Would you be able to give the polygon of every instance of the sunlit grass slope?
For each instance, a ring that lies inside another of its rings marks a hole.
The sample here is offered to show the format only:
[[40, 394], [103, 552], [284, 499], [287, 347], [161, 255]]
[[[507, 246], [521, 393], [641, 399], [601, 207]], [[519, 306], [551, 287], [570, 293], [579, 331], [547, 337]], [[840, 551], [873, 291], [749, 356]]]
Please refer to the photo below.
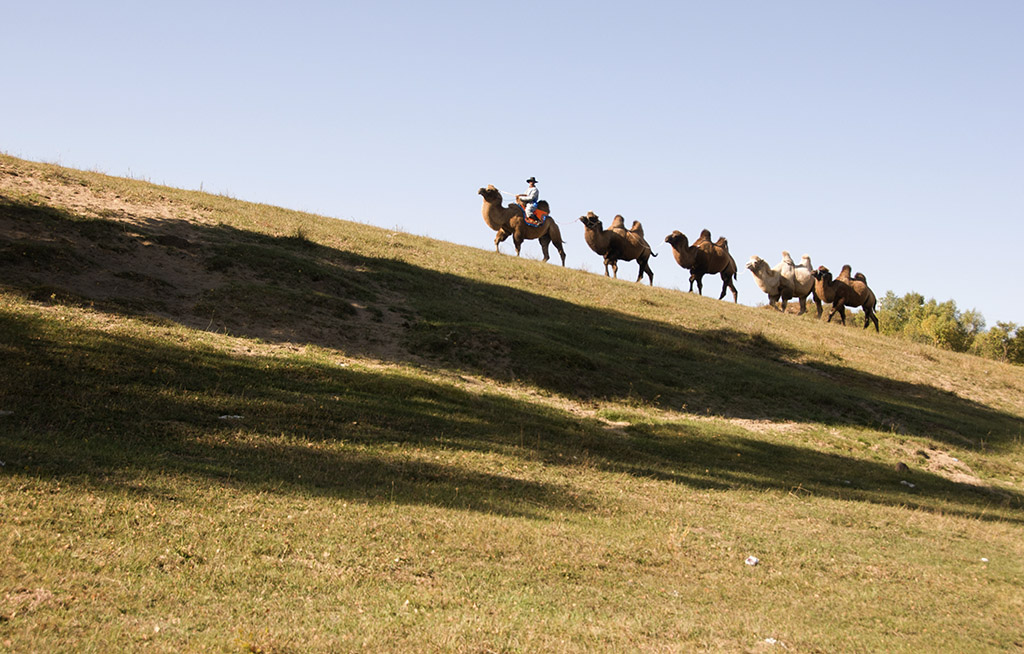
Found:
[[[484, 652], [769, 651], [1003, 652], [1024, 649], [1024, 369], [799, 317], [627, 282], [490, 251], [491, 235], [479, 215], [464, 216], [467, 228], [480, 230], [480, 250], [288, 210], [0, 156], [0, 652], [223, 651], [279, 652], [414, 651]], [[568, 248], [585, 248], [580, 227], [563, 225]], [[675, 266], [667, 250], [652, 265]]]

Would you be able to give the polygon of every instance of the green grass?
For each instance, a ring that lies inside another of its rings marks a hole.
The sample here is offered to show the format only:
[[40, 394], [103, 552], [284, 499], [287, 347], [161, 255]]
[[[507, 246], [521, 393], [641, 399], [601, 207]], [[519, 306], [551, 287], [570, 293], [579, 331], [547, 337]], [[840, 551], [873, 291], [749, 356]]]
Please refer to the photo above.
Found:
[[481, 250], [260, 205], [0, 157], [0, 252], [25, 254], [0, 258], [0, 602], [0, 652], [210, 651], [215, 652], [449, 651], [454, 652], [616, 651], [997, 652], [1021, 650], [1020, 616], [1024, 613], [1024, 372], [1019, 368], [828, 324], [495, 254], [481, 220]]

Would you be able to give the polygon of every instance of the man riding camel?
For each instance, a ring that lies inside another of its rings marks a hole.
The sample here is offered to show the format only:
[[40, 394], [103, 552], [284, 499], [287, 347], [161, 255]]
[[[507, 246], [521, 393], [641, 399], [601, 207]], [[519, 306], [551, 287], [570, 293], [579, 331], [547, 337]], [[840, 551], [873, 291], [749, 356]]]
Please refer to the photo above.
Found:
[[539, 191], [536, 186], [537, 182], [536, 178], [532, 176], [526, 180], [529, 185], [528, 189], [525, 193], [516, 195], [516, 201], [524, 207], [527, 221], [534, 221], [533, 215], [539, 199]]

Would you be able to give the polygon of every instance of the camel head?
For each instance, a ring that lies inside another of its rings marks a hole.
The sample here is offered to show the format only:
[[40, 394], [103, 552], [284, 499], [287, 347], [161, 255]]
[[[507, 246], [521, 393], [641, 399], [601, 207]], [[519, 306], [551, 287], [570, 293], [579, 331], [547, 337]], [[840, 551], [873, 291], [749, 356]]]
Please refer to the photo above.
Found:
[[579, 218], [580, 222], [584, 225], [586, 229], [593, 229], [599, 231], [603, 230], [602, 224], [598, 216], [591, 211], [588, 211], [587, 215]]
[[821, 266], [816, 270], [811, 273], [817, 280], [822, 281], [827, 284], [832, 283], [832, 274], [825, 266]]
[[665, 242], [670, 244], [674, 248], [686, 249], [689, 245], [687, 237], [679, 231], [675, 230], [669, 235], [665, 237]]
[[500, 205], [502, 202], [502, 197], [500, 191], [492, 185], [489, 185], [485, 188], [480, 188], [477, 193], [482, 196], [486, 202]]
[[746, 268], [759, 277], [759, 272], [760, 273], [769, 269], [768, 264], [763, 259], [756, 255], [753, 255], [745, 265]]

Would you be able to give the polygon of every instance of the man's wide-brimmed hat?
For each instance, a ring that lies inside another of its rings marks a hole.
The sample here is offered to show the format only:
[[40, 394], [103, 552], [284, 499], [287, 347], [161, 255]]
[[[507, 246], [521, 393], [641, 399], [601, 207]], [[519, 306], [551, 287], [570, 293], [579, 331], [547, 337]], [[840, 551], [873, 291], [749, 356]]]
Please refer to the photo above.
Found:
[[537, 183], [537, 179], [536, 181], [535, 177], [531, 176], [530, 178], [525, 181], [528, 183]]

